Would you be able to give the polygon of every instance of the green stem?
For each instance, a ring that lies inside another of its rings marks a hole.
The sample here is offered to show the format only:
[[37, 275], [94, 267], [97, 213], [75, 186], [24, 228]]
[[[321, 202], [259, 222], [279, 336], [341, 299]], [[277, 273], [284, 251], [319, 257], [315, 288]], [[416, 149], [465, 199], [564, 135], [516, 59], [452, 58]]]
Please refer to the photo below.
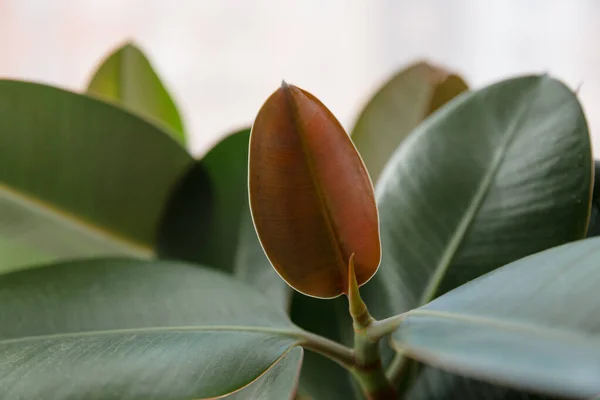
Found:
[[360, 295], [355, 273], [354, 268], [354, 254], [350, 257], [349, 264], [349, 273], [348, 292], [349, 310], [353, 320], [354, 338], [355, 366], [351, 371], [368, 400], [392, 400], [396, 399], [396, 393], [387, 378], [381, 360], [379, 345], [379, 339], [371, 340], [368, 333], [371, 326], [375, 323]]
[[389, 400], [396, 399], [396, 393], [387, 378], [381, 360], [379, 346], [379, 341], [372, 342], [366, 335], [366, 329], [358, 327], [355, 323], [355, 338], [354, 342], [356, 363], [354, 368], [351, 371], [353, 375], [359, 384], [368, 400]]
[[353, 350], [339, 343], [324, 337], [323, 337], [304, 330], [296, 334], [300, 339], [300, 345], [305, 348], [325, 356], [336, 362], [345, 368], [351, 370], [354, 366], [356, 362], [355, 355]]
[[406, 314], [401, 314], [378, 321], [374, 321], [367, 327], [367, 335], [371, 341], [377, 341], [386, 336], [387, 336], [395, 331], [404, 319]]

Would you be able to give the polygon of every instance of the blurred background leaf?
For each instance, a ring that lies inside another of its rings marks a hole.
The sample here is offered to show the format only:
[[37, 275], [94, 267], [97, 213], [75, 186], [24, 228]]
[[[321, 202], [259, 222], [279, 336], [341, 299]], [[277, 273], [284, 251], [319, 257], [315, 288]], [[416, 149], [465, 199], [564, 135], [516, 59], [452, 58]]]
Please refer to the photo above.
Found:
[[185, 146], [186, 136], [182, 121], [174, 101], [171, 97], [142, 50], [132, 43], [126, 43], [107, 56], [97, 68], [89, 83], [87, 93], [120, 105], [158, 125]]
[[172, 194], [162, 219], [158, 237], [158, 255], [162, 258], [179, 259], [210, 266], [229, 272], [250, 283], [268, 295], [279, 304], [287, 309], [290, 298], [291, 290], [273, 268], [264, 253], [255, 231], [248, 204], [248, 148], [250, 129], [244, 129], [229, 135], [219, 142], [200, 160], [195, 163], [177, 185]]
[[15, 81], [0, 81], [0, 221], [0, 271], [18, 268], [34, 263], [54, 261], [86, 256], [131, 255], [147, 257], [153, 254], [158, 222], [170, 191], [181, 175], [193, 161], [186, 151], [161, 130], [141, 119], [121, 109], [89, 97], [42, 85]]
[[447, 102], [469, 88], [462, 78], [440, 67], [424, 62], [420, 62], [404, 69], [387, 81], [373, 96], [358, 117], [350, 134], [366, 165], [373, 182], [377, 181], [382, 170], [397, 147], [423, 120]]

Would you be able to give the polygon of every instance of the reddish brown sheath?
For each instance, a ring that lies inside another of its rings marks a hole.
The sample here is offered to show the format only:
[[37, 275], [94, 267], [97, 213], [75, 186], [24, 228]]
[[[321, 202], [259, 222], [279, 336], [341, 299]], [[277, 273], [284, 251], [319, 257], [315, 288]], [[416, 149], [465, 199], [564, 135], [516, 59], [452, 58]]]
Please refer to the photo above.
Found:
[[326, 107], [311, 94], [294, 86], [284, 84], [270, 96], [258, 113], [251, 132], [249, 164], [249, 187], [250, 205], [255, 226], [264, 250], [275, 269], [288, 284], [300, 292], [314, 297], [331, 298], [348, 292], [348, 264], [351, 253], [355, 254], [355, 268], [358, 284], [362, 285], [374, 275], [379, 265], [381, 254], [378, 215], [371, 181], [363, 163], [351, 140], [338, 121]]

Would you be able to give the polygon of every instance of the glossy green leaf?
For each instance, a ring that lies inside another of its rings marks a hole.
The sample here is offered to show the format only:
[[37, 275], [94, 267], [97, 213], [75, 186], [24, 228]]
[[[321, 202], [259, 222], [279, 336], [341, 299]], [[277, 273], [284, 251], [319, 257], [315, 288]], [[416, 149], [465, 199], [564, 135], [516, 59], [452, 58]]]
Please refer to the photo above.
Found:
[[[270, 300], [251, 287], [216, 271], [176, 262], [150, 262], [118, 259], [74, 262], [15, 272], [0, 277], [0, 397], [19, 399], [41, 398], [64, 399], [174, 399], [215, 397], [240, 389], [258, 378], [298, 343], [297, 329]], [[298, 355], [294, 352], [292, 359], [299, 363]]]
[[410, 356], [431, 364], [469, 376], [556, 395], [588, 398], [600, 393], [600, 313], [600, 299], [597, 295], [597, 288], [600, 283], [600, 238], [593, 238], [560, 246], [519, 260], [464, 285], [415, 310], [408, 312], [399, 328], [393, 335], [396, 344]]
[[467, 85], [460, 77], [441, 68], [421, 61], [403, 70], [388, 81], [379, 89], [362, 111], [357, 120], [351, 134], [353, 140], [363, 159], [373, 181], [377, 181], [381, 172], [396, 148], [423, 120], [447, 102], [468, 89]]
[[530, 254], [583, 237], [586, 229], [592, 180], [592, 163], [589, 134], [583, 112], [574, 94], [561, 83], [547, 76], [530, 76], [508, 80], [461, 96], [427, 119], [397, 150], [384, 171], [375, 189], [380, 213], [383, 254], [379, 273], [363, 288], [363, 296], [375, 318], [383, 318], [418, 307], [453, 288], [505, 264]]
[[12, 81], [0, 81], [0, 270], [7, 270], [38, 262], [68, 259], [81, 256], [122, 255], [148, 256], [152, 254], [158, 222], [170, 190], [179, 177], [192, 162], [192, 158], [176, 142], [154, 126], [118, 108], [89, 97], [38, 84]]
[[381, 219], [381, 230], [384, 255], [379, 273], [365, 287], [364, 294], [373, 304], [367, 303], [379, 318], [401, 313], [424, 304], [443, 293], [515, 259], [582, 237], [586, 229], [592, 178], [590, 140], [584, 115], [574, 94], [561, 83], [547, 76], [531, 76], [508, 80], [461, 97], [423, 123], [397, 151], [384, 172], [376, 190]]
[[227, 136], [205, 155], [201, 161], [197, 162], [179, 182], [170, 199], [159, 230], [158, 253], [161, 258], [179, 259], [203, 264], [227, 271], [251, 283], [280, 304], [287, 306], [289, 302], [290, 289], [275, 271], [266, 257], [257, 236], [252, 221], [248, 204], [248, 153], [249, 129], [245, 129]]
[[116, 103], [158, 125], [169, 132], [175, 139], [184, 144], [186, 140], [183, 124], [176, 105], [153, 68], [150, 62], [139, 48], [131, 43], [127, 43], [113, 52], [103, 60], [94, 73], [88, 86], [87, 92], [102, 99]]

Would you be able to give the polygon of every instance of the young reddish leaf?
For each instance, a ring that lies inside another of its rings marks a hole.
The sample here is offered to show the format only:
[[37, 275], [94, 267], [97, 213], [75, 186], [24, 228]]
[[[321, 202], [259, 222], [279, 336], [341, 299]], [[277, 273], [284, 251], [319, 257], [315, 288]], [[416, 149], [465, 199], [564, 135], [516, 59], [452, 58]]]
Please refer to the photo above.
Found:
[[327, 108], [310, 93], [285, 83], [270, 96], [257, 115], [250, 138], [249, 175], [249, 192], [251, 208], [256, 229], [264, 250], [276, 270], [288, 284], [302, 293], [316, 297], [331, 298], [348, 292], [348, 264], [351, 254], [355, 253], [355, 268], [358, 285], [366, 283], [377, 271], [381, 255], [378, 217], [372, 184], [359, 154], [341, 125]]

